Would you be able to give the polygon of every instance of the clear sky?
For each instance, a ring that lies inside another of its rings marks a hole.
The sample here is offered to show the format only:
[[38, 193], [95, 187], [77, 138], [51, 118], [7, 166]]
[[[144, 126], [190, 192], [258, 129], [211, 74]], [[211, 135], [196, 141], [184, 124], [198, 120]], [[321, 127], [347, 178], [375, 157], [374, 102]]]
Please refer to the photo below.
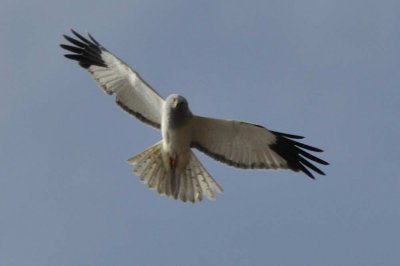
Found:
[[[400, 66], [400, 1], [396, 0], [212, 1], [159, 0], [123, 1], [5, 1], [0, 3], [0, 265], [36, 266], [174, 265], [400, 265], [400, 189], [399, 168]], [[194, 205], [159, 196], [138, 181], [125, 160], [160, 140], [160, 134], [119, 109], [112, 98], [102, 92], [88, 74], [75, 63], [64, 59], [60, 44], [71, 27], [82, 33], [89, 32], [107, 48], [133, 67], [163, 96], [178, 92], [186, 97], [193, 112], [200, 115], [243, 120], [261, 124], [273, 130], [306, 136], [305, 143], [325, 149], [321, 157], [332, 164], [322, 169], [328, 174], [313, 181], [303, 174], [286, 171], [245, 171], [226, 166], [197, 153], [205, 166], [226, 191], [215, 202], [205, 201]]]

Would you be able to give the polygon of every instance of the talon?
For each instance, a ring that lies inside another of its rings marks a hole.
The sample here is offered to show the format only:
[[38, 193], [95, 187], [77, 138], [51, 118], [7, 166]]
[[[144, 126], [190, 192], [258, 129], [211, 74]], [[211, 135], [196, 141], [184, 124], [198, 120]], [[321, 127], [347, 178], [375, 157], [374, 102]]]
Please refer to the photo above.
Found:
[[177, 156], [172, 157], [171, 155], [169, 158], [169, 163], [171, 168], [174, 169], [176, 168], [177, 162]]

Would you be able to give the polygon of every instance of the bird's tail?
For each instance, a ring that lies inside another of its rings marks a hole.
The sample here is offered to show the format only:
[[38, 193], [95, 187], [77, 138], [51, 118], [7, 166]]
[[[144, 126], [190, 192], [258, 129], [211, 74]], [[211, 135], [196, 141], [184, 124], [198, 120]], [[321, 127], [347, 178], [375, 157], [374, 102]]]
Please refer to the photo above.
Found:
[[185, 169], [179, 173], [172, 174], [168, 172], [166, 166], [165, 168], [161, 152], [162, 146], [162, 142], [160, 141], [139, 154], [128, 159], [128, 163], [133, 164], [133, 172], [139, 176], [141, 181], [149, 186], [149, 188], [155, 190], [160, 194], [170, 196], [185, 202], [190, 201], [194, 203], [202, 200], [204, 194], [210, 200], [215, 200], [215, 193], [213, 192], [223, 193], [223, 189], [211, 176], [202, 165], [191, 150], [190, 153], [190, 159]]

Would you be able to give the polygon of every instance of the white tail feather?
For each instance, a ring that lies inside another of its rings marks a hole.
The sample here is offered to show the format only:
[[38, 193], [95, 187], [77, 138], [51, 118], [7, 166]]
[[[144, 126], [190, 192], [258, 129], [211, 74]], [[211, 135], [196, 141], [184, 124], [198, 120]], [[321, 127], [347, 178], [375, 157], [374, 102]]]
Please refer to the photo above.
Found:
[[156, 190], [160, 194], [170, 196], [185, 202], [189, 201], [194, 203], [202, 200], [204, 194], [208, 199], [215, 200], [215, 195], [214, 191], [219, 193], [223, 193], [223, 189], [211, 176], [202, 165], [193, 152], [190, 152], [190, 157], [187, 167], [180, 173], [175, 173], [179, 176], [172, 176], [164, 165], [161, 152], [162, 146], [162, 142], [160, 141], [139, 154], [128, 159], [128, 163], [133, 164], [133, 172], [139, 176], [140, 180], [148, 185], [150, 189]]

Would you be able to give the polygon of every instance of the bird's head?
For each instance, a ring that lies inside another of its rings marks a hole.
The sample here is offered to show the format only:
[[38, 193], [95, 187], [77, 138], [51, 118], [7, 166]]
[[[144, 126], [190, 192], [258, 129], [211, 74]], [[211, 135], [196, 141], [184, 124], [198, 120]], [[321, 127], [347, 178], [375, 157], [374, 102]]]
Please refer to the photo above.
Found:
[[166, 99], [165, 104], [166, 110], [169, 114], [170, 118], [178, 124], [180, 124], [185, 122], [189, 120], [192, 116], [192, 114], [189, 108], [187, 101], [183, 96], [176, 94], [170, 94]]
[[189, 109], [187, 101], [183, 96], [176, 94], [172, 94], [168, 96], [166, 100], [166, 103], [169, 108], [175, 112], [185, 112], [189, 111]]

